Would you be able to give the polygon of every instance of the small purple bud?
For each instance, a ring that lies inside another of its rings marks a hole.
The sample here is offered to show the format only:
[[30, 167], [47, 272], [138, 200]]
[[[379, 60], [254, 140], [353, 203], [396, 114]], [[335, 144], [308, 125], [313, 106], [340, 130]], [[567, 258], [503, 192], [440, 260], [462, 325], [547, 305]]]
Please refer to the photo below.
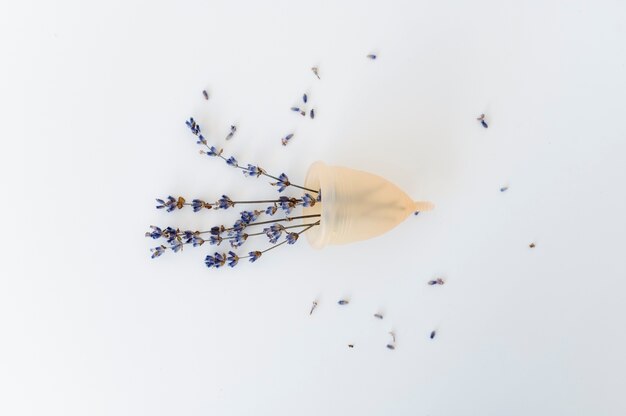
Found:
[[205, 90], [203, 90], [202, 93], [206, 101], [207, 100], [209, 99], [209, 95], [207, 91]]

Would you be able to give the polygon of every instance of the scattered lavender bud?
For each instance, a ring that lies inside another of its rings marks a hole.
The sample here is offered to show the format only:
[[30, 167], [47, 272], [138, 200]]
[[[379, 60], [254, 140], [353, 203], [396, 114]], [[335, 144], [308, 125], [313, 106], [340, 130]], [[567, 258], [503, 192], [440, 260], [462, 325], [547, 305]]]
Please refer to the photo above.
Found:
[[341, 305], [346, 305], [350, 302], [347, 300], [342, 299], [338, 301], [338, 304]]
[[314, 119], [315, 115], [314, 109], [311, 109], [310, 112], [310, 118], [313, 119]]
[[378, 319], [382, 319], [381, 320], [383, 319], [383, 315], [376, 313], [378, 314], [374, 314], [373, 316]]
[[315, 74], [318, 79], [321, 79], [318, 72], [318, 68], [316, 67], [312, 67], [311, 69], [314, 74]]
[[441, 278], [437, 278], [436, 280], [437, 284], [442, 285], [446, 282]]
[[294, 135], [295, 134], [288, 134], [288, 135], [281, 139], [282, 145], [285, 146], [287, 145], [290, 140], [291, 140]]
[[427, 283], [430, 285], [436, 285], [437, 283], [437, 281], [435, 280], [431, 280]]
[[485, 119], [485, 114], [481, 114], [480, 117], [477, 118], [477, 120], [481, 122], [481, 124], [484, 128], [488, 128], [488, 125], [484, 119]]
[[300, 112], [301, 111], [299, 107], [291, 107], [291, 111], [298, 112]]
[[420, 211], [415, 211], [414, 214], [415, 216], [419, 215]]
[[387, 344], [386, 347], [391, 350], [394, 350], [395, 348], [396, 347], [392, 344]]
[[352, 344], [348, 344], [349, 349], [350, 348], [354, 348], [354, 345]]
[[308, 97], [306, 93], [304, 95], [303, 93], [303, 98], [302, 98], [304, 103], [307, 103], [308, 99]]
[[372, 60], [373, 60], [377, 59], [377, 55], [373, 54], [368, 54], [367, 57], [368, 58]]
[[430, 339], [434, 339], [435, 335], [436, 335], [436, 331], [433, 330], [430, 334]]
[[317, 306], [318, 305], [317, 301], [313, 301], [312, 306], [310, 311], [310, 315], [311, 315]]
[[506, 187], [501, 187], [500, 190], [500, 192], [504, 192], [508, 190], [508, 187], [504, 186]]
[[202, 93], [206, 101], [207, 100], [209, 99], [209, 95], [207, 91], [205, 90], [203, 90]]
[[535, 243], [531, 243], [530, 245], [529, 243], [529, 248], [534, 248], [535, 247]]
[[389, 333], [392, 337], [392, 341], [394, 345], [396, 341], [395, 334], [394, 332], [389, 332]]
[[237, 129], [235, 125], [231, 125], [230, 127], [230, 131], [226, 137], [226, 140], [230, 140], [233, 136]]

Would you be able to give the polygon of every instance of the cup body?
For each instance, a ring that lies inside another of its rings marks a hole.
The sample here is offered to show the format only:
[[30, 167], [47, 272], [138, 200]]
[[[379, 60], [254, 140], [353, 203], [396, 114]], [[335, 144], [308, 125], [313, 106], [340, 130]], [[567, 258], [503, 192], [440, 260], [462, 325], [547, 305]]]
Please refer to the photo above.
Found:
[[377, 175], [349, 168], [327, 165], [322, 162], [314, 162], [309, 169], [305, 183], [306, 188], [321, 190], [321, 200], [312, 207], [304, 208], [303, 215], [320, 214], [320, 225], [312, 228], [305, 233], [310, 244], [315, 248], [322, 248], [328, 245], [344, 244], [376, 237], [392, 229], [417, 210], [423, 211], [433, 209], [433, 204], [425, 202], [416, 202], [394, 184]]

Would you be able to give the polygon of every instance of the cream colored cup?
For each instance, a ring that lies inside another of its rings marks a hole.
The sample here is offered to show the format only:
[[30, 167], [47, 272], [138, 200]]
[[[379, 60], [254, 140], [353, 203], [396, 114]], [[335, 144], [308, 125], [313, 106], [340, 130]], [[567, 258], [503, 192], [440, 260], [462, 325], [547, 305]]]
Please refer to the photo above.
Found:
[[329, 166], [322, 162], [315, 162], [309, 168], [304, 187], [311, 189], [321, 189], [322, 201], [311, 207], [304, 208], [303, 215], [321, 214], [320, 225], [312, 228], [305, 233], [311, 246], [318, 249], [330, 245], [344, 244], [376, 237], [392, 229], [414, 212], [432, 210], [435, 206], [429, 202], [415, 202], [409, 196], [396, 186], [382, 177], [362, 171], [336, 166]]

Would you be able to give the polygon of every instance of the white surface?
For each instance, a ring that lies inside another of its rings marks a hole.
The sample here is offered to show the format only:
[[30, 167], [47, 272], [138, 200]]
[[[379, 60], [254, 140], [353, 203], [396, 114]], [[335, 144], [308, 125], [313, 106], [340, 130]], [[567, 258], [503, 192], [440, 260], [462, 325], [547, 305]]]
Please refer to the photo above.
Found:
[[[330, 2], [115, 2], [3, 2], [0, 8], [0, 132], [2, 149], [2, 277], [0, 281], [0, 415], [625, 415], [625, 379], [625, 181], [626, 5], [619, 1]], [[377, 240], [317, 252], [302, 243], [233, 270], [207, 270], [202, 263], [208, 247], [151, 260], [143, 233], [150, 224], [195, 227], [214, 223], [218, 213], [164, 213], [153, 210], [153, 198], [170, 194], [252, 196], [274, 192], [201, 155], [182, 122], [192, 114], [219, 145], [232, 121], [240, 128], [225, 150], [245, 162], [257, 162], [271, 172], [286, 171], [294, 181], [303, 178], [307, 165], [316, 160], [369, 170], [395, 182], [416, 198], [435, 201], [436, 211], [413, 218]], [[307, 90], [318, 114], [312, 122], [288, 111]], [[425, 282], [442, 274], [448, 281], [444, 287], [428, 287]], [[386, 350], [389, 329], [397, 332], [397, 350]], [[293, 130], [297, 134], [287, 148], [280, 147], [280, 137]], [[491, 127], [482, 129], [474, 117], [486, 112]], [[307, 315], [313, 298], [321, 303], [312, 317]], [[312, 77], [310, 66], [320, 66], [321, 82]], [[335, 305], [343, 295], [352, 300], [346, 308]], [[372, 51], [380, 53], [376, 62], [364, 58]], [[212, 94], [209, 103], [201, 98], [204, 87]], [[377, 310], [386, 314], [382, 322], [371, 317]], [[433, 328], [439, 331], [434, 341], [427, 338]]]

